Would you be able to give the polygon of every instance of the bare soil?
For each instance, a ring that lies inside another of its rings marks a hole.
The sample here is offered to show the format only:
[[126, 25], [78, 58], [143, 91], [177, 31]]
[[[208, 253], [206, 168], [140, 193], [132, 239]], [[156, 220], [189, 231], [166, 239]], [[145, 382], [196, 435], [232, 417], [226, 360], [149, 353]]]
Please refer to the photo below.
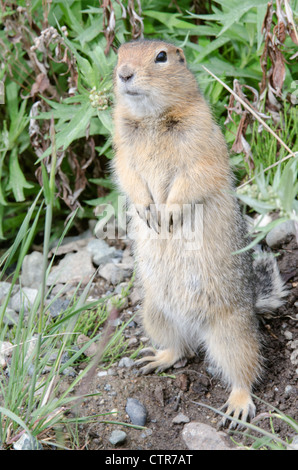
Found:
[[[173, 424], [172, 420], [179, 413], [185, 414], [190, 420], [205, 423], [216, 428], [221, 416], [201, 405], [208, 405], [218, 410], [227, 399], [228, 391], [222, 382], [212, 375], [212, 371], [204, 361], [204, 356], [200, 354], [177, 368], [173, 367], [163, 374], [138, 375], [137, 368], [120, 368], [116, 365], [111, 369], [115, 375], [97, 376], [97, 371], [88, 387], [89, 393], [100, 392], [99, 396], [89, 398], [81, 405], [80, 414], [83, 416], [106, 413], [117, 410], [117, 414], [103, 416], [102, 420], [109, 420], [131, 424], [125, 410], [128, 397], [137, 398], [146, 408], [148, 412], [146, 431], [116, 424], [101, 423], [101, 417], [94, 423], [79, 426], [80, 447], [89, 450], [116, 449], [109, 441], [112, 430], [121, 429], [127, 433], [126, 442], [116, 448], [132, 450], [188, 450], [181, 436], [184, 424]], [[278, 250], [278, 262], [282, 275], [286, 282], [289, 292], [285, 305], [272, 318], [263, 318], [260, 324], [264, 342], [263, 354], [265, 358], [265, 368], [261, 382], [255, 388], [254, 393], [262, 402], [256, 399], [257, 420], [274, 407], [297, 421], [297, 400], [298, 396], [297, 383], [297, 365], [292, 362], [290, 357], [293, 352], [291, 346], [293, 341], [298, 339], [298, 309], [297, 305], [298, 295], [298, 250], [296, 244], [293, 240]], [[293, 438], [293, 430], [278, 419], [273, 419], [274, 431], [282, 438]], [[126, 328], [125, 334], [129, 337], [140, 338], [141, 325], [140, 319], [135, 317], [135, 326]], [[256, 423], [265, 429], [270, 430], [269, 418], [264, 418]], [[122, 314], [121, 318], [126, 321], [129, 317], [128, 310], [133, 311], [138, 307], [130, 305]], [[137, 344], [130, 349], [129, 354], [136, 348]]]

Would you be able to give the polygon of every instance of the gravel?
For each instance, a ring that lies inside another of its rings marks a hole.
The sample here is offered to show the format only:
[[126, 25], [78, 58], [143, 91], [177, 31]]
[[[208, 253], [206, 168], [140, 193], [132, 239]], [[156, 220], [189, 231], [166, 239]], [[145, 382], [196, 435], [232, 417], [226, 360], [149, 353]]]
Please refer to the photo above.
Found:
[[132, 424], [141, 426], [145, 426], [147, 419], [147, 411], [144, 405], [138, 400], [134, 398], [128, 398], [127, 400], [126, 407], [125, 409], [130, 419]]

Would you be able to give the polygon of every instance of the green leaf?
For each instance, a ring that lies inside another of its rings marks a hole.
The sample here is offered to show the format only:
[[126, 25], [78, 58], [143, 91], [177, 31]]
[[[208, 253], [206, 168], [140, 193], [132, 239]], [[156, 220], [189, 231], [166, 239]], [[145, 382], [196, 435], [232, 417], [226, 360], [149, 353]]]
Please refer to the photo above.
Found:
[[109, 189], [114, 189], [115, 185], [114, 184], [110, 179], [102, 178], [93, 178], [95, 179], [90, 179], [89, 181], [96, 184]]
[[24, 188], [31, 188], [34, 186], [27, 182], [21, 169], [19, 164], [18, 157], [18, 150], [16, 146], [11, 152], [10, 156], [9, 165], [9, 181], [6, 189], [10, 189], [13, 191], [14, 197], [17, 202], [23, 201], [25, 200], [24, 193]]
[[275, 205], [255, 199], [247, 195], [237, 194], [237, 197], [243, 202], [260, 213], [266, 213], [270, 211], [275, 209]]
[[76, 39], [83, 45], [86, 43], [90, 42], [99, 35], [101, 34], [102, 30], [102, 14], [101, 16], [97, 15], [96, 19], [92, 19], [91, 25], [87, 28], [81, 33], [80, 33]]
[[165, 25], [173, 32], [175, 28], [178, 29], [195, 29], [196, 25], [183, 20], [179, 19], [182, 15], [178, 13], [168, 13], [146, 10], [142, 12], [142, 15], [145, 16], [153, 18], [159, 21]]
[[7, 109], [11, 122], [12, 122], [18, 118], [18, 97], [19, 99], [18, 92], [19, 88], [17, 84], [13, 81], [9, 81], [5, 87], [7, 104], [8, 104]]
[[217, 3], [221, 4], [224, 10], [215, 14], [200, 15], [196, 15], [199, 19], [214, 20], [220, 22], [223, 26], [221, 30], [218, 34], [219, 37], [230, 28], [231, 28], [234, 23], [238, 22], [243, 16], [246, 13], [252, 8], [267, 4], [267, 0], [243, 0], [240, 2], [237, 0], [231, 0], [227, 3], [226, 0], [218, 0]]
[[98, 109], [97, 114], [97, 115], [99, 119], [103, 125], [108, 131], [110, 133], [112, 132], [113, 126], [113, 122], [111, 114], [109, 110], [105, 110], [99, 111]]
[[0, 413], [6, 416], [12, 420], [13, 421], [17, 423], [20, 427], [24, 429], [31, 439], [33, 439], [33, 438], [29, 429], [23, 420], [18, 416], [10, 410], [0, 406]]
[[229, 42], [230, 42], [230, 38], [226, 36], [222, 36], [222, 37], [214, 39], [206, 46], [202, 47], [202, 51], [196, 56], [195, 63], [198, 63], [202, 61], [205, 57], [210, 55], [213, 52], [221, 47], [225, 44]]
[[191, 67], [193, 71], [202, 71], [201, 65], [205, 65], [211, 71], [218, 76], [235, 77], [235, 78], [242, 77], [252, 78], [257, 80], [261, 80], [262, 73], [259, 70], [247, 67], [243, 68], [233, 65], [227, 61], [221, 59], [217, 57], [211, 57], [206, 61], [199, 64], [195, 64]]
[[71, 2], [66, 1], [62, 1], [58, 2], [60, 7], [64, 14], [68, 24], [77, 34], [81, 34], [85, 31], [82, 25], [79, 20], [78, 22], [77, 15], [78, 11], [74, 13], [71, 7], [75, 6], [76, 2], [72, 2], [72, 4], [70, 8], [69, 3]]
[[[64, 150], [75, 140], [84, 136], [88, 125], [92, 116], [96, 114], [96, 110], [88, 103], [83, 104], [85, 105], [71, 106], [71, 109], [74, 113], [70, 121], [66, 123], [64, 122], [60, 127], [56, 125], [56, 147], [57, 151], [62, 148]], [[41, 160], [50, 154], [52, 150], [52, 146], [50, 146], [43, 154], [40, 158], [39, 161]]]
[[283, 208], [287, 213], [291, 213], [293, 209], [293, 202], [297, 196], [297, 191], [298, 183], [294, 184], [297, 180], [297, 169], [293, 166], [296, 162], [290, 160], [285, 167], [282, 173], [279, 184], [278, 191], [282, 204]]

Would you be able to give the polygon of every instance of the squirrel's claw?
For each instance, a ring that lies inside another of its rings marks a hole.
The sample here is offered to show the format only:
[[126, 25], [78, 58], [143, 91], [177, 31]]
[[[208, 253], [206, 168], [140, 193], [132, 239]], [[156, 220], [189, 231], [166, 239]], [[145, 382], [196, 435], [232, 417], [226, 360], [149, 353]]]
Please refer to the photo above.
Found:
[[141, 352], [155, 352], [155, 355], [151, 356], [146, 356], [137, 360], [135, 363], [138, 365], [148, 361], [148, 364], [140, 369], [142, 373], [145, 374], [152, 372], [153, 370], [157, 370], [160, 372], [172, 366], [178, 359], [175, 354], [171, 349], [160, 350], [156, 351], [152, 348], [146, 348]]
[[[226, 411], [225, 415], [219, 423], [219, 427], [222, 428], [228, 427], [229, 431], [230, 430], [245, 428], [245, 423], [251, 420], [255, 415], [255, 406], [251, 398], [250, 393], [245, 390], [239, 389], [231, 392], [229, 399], [221, 409], [221, 411]], [[230, 426], [227, 425], [230, 420]]]

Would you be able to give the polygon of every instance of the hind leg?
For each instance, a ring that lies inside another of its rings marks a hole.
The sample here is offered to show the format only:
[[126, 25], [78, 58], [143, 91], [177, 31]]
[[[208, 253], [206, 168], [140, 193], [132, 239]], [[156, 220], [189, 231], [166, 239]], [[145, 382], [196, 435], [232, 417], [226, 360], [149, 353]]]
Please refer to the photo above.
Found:
[[180, 359], [185, 355], [185, 349], [181, 338], [178, 329], [167, 319], [163, 313], [148, 296], [145, 299], [143, 309], [143, 324], [146, 332], [150, 337], [153, 343], [158, 345], [161, 349], [147, 348], [142, 351], [147, 352], [149, 351], [154, 354], [143, 357], [135, 362], [138, 364], [149, 363], [141, 368], [142, 372], [146, 374], [156, 369], [160, 371], [167, 369]]
[[[226, 381], [230, 384], [232, 389], [228, 399], [224, 407], [227, 416], [245, 421], [254, 416], [255, 412], [255, 406], [251, 397], [251, 389], [260, 371], [259, 356], [259, 345], [257, 329], [251, 318], [250, 313], [225, 313], [221, 318], [209, 325], [205, 334], [204, 340], [208, 357], [216, 367]], [[236, 427], [235, 422], [231, 421], [230, 429]], [[222, 425], [226, 425], [227, 418], [223, 418]]]

